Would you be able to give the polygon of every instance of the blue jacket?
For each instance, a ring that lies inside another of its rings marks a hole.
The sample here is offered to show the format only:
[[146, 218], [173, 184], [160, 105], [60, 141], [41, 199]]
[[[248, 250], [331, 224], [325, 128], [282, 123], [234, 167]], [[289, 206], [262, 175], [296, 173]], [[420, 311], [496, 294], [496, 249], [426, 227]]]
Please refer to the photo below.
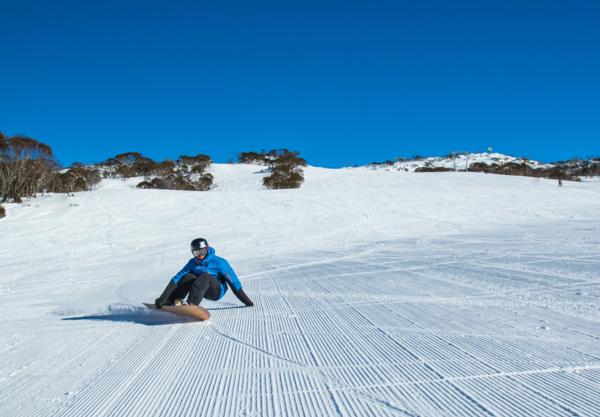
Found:
[[190, 273], [198, 276], [205, 272], [206, 272], [218, 279], [221, 284], [221, 291], [219, 299], [223, 297], [227, 290], [227, 283], [236, 291], [242, 290], [242, 285], [234, 271], [226, 259], [216, 256], [214, 248], [209, 247], [207, 256], [202, 260], [195, 258], [190, 259], [186, 265], [170, 280], [176, 284], [186, 275]]

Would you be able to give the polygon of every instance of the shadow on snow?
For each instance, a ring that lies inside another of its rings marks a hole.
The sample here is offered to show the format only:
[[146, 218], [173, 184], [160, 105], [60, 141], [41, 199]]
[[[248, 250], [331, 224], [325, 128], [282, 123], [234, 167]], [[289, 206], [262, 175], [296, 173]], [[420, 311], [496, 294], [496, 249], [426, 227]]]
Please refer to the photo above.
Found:
[[[99, 321], [126, 322], [141, 324], [151, 326], [184, 323], [190, 323], [198, 321], [191, 318], [182, 317], [171, 313], [154, 311], [143, 309], [138, 309], [120, 312], [113, 312], [106, 314], [95, 314], [83, 316], [69, 317], [61, 318], [65, 321], [82, 321], [86, 320]], [[228, 306], [224, 307], [215, 307], [207, 308], [208, 311], [228, 310], [242, 308], [246, 306]]]

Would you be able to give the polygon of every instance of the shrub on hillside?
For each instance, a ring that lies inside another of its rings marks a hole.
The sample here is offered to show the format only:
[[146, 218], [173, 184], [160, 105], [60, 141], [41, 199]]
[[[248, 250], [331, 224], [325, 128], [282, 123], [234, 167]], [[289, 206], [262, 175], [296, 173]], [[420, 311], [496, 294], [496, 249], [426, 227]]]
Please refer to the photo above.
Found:
[[253, 152], [243, 152], [239, 153], [238, 158], [238, 163], [252, 164], [259, 165], [267, 165], [270, 161], [264, 151], [259, 152], [261, 153]]
[[269, 165], [279, 157], [282, 152], [290, 152], [286, 150], [288, 149], [278, 150], [274, 149], [267, 152], [264, 149], [259, 152], [243, 152], [239, 153], [238, 158], [238, 163], [243, 163], [259, 165]]
[[271, 162], [270, 167], [271, 174], [263, 179], [263, 185], [270, 189], [284, 189], [299, 188], [304, 181], [303, 170], [302, 168], [307, 165], [306, 160], [300, 157], [298, 151], [290, 151], [286, 149], [276, 150], [269, 153], [275, 157]]
[[205, 173], [201, 175], [197, 175], [194, 179], [193, 183], [195, 187], [196, 191], [209, 191], [212, 186], [214, 179], [214, 177], [209, 173]]
[[202, 172], [208, 168], [212, 164], [212, 160], [209, 155], [199, 154], [195, 156], [190, 156], [184, 155], [180, 156], [177, 162], [188, 167], [188, 169], [192, 169], [196, 172]]
[[166, 161], [161, 162], [156, 165], [152, 173], [155, 175], [161, 176], [165, 176], [171, 174], [175, 172], [175, 164], [174, 162], [170, 160], [166, 160]]
[[155, 161], [150, 160], [144, 161], [136, 162], [130, 166], [130, 172], [131, 176], [145, 176], [150, 175], [157, 169], [158, 165]]
[[83, 191], [89, 191], [95, 188], [101, 181], [101, 176], [97, 170], [78, 166], [76, 166], [63, 173], [56, 173], [46, 188], [46, 191], [60, 193], [69, 193]]
[[116, 158], [112, 157], [98, 164], [98, 166], [107, 167], [112, 167], [120, 164], [120, 163]]
[[86, 191], [92, 190], [101, 182], [102, 178], [98, 170], [97, 169], [82, 167], [76, 166], [78, 167], [73, 167], [68, 170], [82, 178], [83, 178], [86, 184]]
[[213, 181], [213, 176], [208, 173], [201, 175], [189, 176], [185, 176], [181, 174], [172, 174], [162, 177], [157, 177], [150, 180], [143, 181], [137, 185], [137, 188], [146, 189], [164, 189], [173, 190], [196, 191], [206, 191], [211, 188]]
[[[480, 172], [504, 175], [523, 176], [564, 180], [575, 181], [579, 180], [578, 176], [584, 175], [586, 163], [579, 163], [574, 165], [569, 162], [559, 163], [553, 167], [545, 168], [534, 168], [523, 162], [512, 162], [502, 165], [495, 163], [489, 165], [481, 162], [477, 162], [469, 165], [469, 171], [474, 172]], [[600, 169], [598, 173], [600, 174]]]
[[5, 208], [1, 205], [0, 206], [0, 218], [2, 218], [6, 216], [6, 212]]
[[265, 162], [263, 158], [262, 159], [262, 155], [256, 152], [240, 152], [238, 155], [238, 163], [253, 164], [264, 164]]
[[498, 164], [494, 163], [489, 165], [485, 163], [481, 162], [474, 162], [476, 163], [471, 163], [469, 166], [469, 171], [472, 172], [481, 172], [485, 173], [496, 172], [499, 166]]
[[287, 149], [279, 150], [279, 153], [273, 163], [277, 166], [301, 167], [305, 167], [307, 164], [306, 160], [299, 156], [299, 152], [295, 151], [288, 151]]
[[200, 154], [193, 156], [183, 155], [176, 161], [167, 160], [160, 162], [156, 162], [144, 156], [138, 152], [127, 152], [108, 159], [98, 165], [104, 177], [119, 178], [146, 177], [145, 181], [139, 183], [139, 188], [145, 188], [199, 190], [209, 189], [212, 185], [212, 177], [204, 172], [211, 165], [212, 161], [209, 155]]
[[579, 175], [591, 177], [592, 176], [600, 176], [600, 163], [590, 163], [583, 167], [582, 168]]
[[[370, 166], [389, 166], [394, 165], [395, 162], [401, 162], [401, 160], [386, 160], [379, 162], [375, 161], [368, 164]], [[355, 165], [355, 167], [357, 166], [359, 165]]]
[[113, 158], [118, 161], [118, 163], [126, 165], [133, 165], [136, 163], [150, 163], [154, 162], [152, 159], [145, 157], [139, 152], [128, 152], [126, 153], [118, 154]]
[[130, 178], [136, 176], [133, 170], [132, 170], [131, 166], [127, 165], [120, 165], [119, 163], [114, 171], [114, 175], [117, 177], [124, 178]]
[[415, 169], [415, 172], [449, 172], [454, 171], [454, 169], [445, 167], [422, 166]]
[[213, 176], [205, 171], [213, 161], [209, 155], [199, 154], [195, 156], [182, 155], [176, 162], [170, 161], [165, 161], [157, 164], [151, 172], [146, 176], [146, 180], [137, 185], [138, 188], [151, 189], [165, 189], [176, 190], [199, 191], [207, 191], [212, 187], [213, 181]]
[[115, 156], [97, 165], [101, 168], [102, 174], [105, 177], [113, 177], [128, 178], [140, 176], [145, 176], [153, 174], [156, 169], [161, 169], [160, 165], [151, 159], [144, 156], [138, 152], [126, 152]]
[[84, 179], [80, 177], [69, 171], [55, 174], [53, 181], [49, 184], [47, 190], [48, 192], [63, 193], [68, 193], [80, 191], [84, 191], [86, 186]]
[[263, 178], [263, 182], [264, 186], [270, 189], [285, 189], [300, 188], [304, 180], [303, 173], [301, 170], [294, 170], [290, 171], [289, 169], [275, 167], [269, 176]]
[[49, 192], [64, 193], [69, 193], [82, 191], [86, 191], [86, 184], [84, 178], [78, 175], [71, 171], [56, 174], [53, 181], [49, 184], [48, 189]]
[[194, 187], [187, 177], [175, 174], [171, 174], [164, 177], [156, 177], [151, 180], [142, 182], [137, 185], [137, 188], [148, 189], [159, 189], [178, 190], [195, 191]]
[[500, 165], [498, 169], [498, 173], [506, 175], [527, 176], [540, 176], [540, 171], [532, 168], [524, 162], [519, 163], [517, 162], [510, 162], [504, 165]]

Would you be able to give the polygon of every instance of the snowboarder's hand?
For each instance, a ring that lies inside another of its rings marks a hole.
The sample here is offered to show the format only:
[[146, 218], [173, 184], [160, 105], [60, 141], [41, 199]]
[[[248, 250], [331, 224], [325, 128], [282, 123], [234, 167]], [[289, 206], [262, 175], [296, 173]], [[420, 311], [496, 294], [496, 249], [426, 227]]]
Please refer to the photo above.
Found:
[[169, 300], [169, 298], [173, 291], [177, 288], [177, 284], [175, 284], [171, 279], [162, 294], [155, 300], [155, 304], [156, 308], [161, 309], [162, 305], [167, 301]]
[[234, 294], [236, 295], [239, 300], [247, 306], [250, 307], [254, 306], [254, 304], [251, 300], [245, 293], [242, 288], [238, 290], [234, 290]]

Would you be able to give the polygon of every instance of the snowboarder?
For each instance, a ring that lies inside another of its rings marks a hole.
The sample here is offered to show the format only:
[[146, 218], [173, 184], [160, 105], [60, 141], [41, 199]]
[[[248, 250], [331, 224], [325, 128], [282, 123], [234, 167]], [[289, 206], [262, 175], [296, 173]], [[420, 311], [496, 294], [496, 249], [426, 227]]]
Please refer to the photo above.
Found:
[[216, 256], [214, 248], [210, 247], [205, 238], [196, 238], [191, 243], [191, 250], [194, 257], [171, 279], [162, 294], [155, 301], [155, 306], [160, 309], [164, 305], [180, 305], [188, 294], [187, 304], [199, 305], [203, 298], [216, 301], [223, 297], [229, 286], [240, 301], [247, 306], [253, 306], [254, 304], [245, 293], [238, 278], [226, 259]]

